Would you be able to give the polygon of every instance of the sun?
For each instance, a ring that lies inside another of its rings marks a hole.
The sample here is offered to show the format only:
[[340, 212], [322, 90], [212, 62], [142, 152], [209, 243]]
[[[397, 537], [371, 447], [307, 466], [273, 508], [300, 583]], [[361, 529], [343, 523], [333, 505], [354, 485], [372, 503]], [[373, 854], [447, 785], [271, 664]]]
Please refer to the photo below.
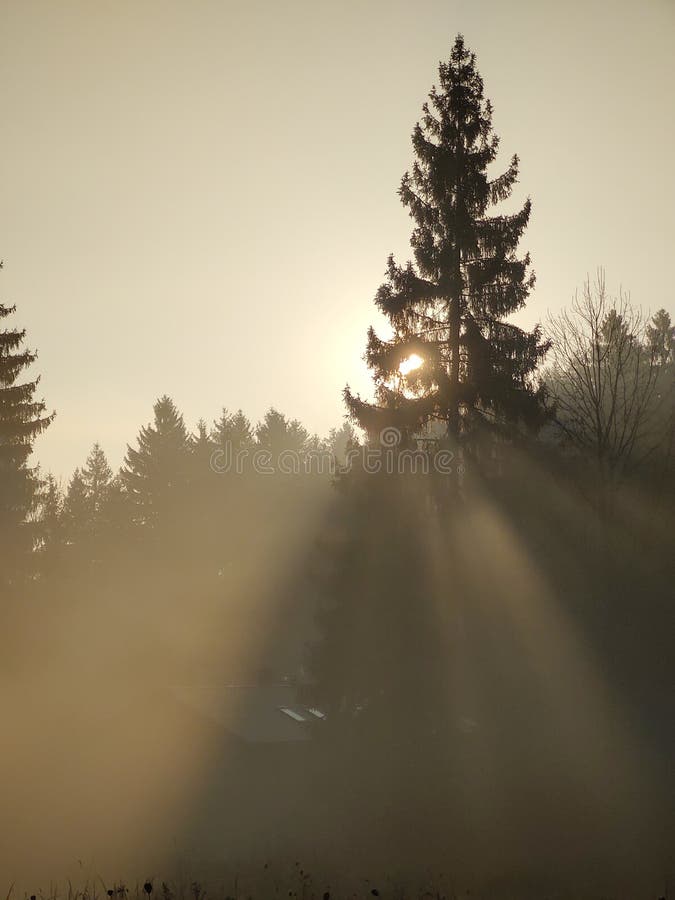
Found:
[[420, 367], [424, 361], [418, 354], [412, 354], [401, 362], [399, 366], [399, 371], [402, 375], [406, 375], [410, 372]]

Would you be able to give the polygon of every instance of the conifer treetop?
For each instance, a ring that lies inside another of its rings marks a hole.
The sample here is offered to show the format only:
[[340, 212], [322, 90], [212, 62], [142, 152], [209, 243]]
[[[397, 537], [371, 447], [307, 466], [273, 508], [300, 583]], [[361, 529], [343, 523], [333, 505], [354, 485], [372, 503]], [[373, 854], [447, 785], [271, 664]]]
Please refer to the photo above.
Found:
[[[21, 349], [26, 335], [25, 329], [5, 328], [0, 330], [0, 464], [23, 466], [31, 452], [34, 439], [46, 429], [54, 418], [54, 413], [47, 414], [45, 401], [35, 399], [34, 395], [39, 383], [39, 377], [23, 382], [18, 381], [20, 374], [37, 360], [37, 352], [26, 349]], [[16, 307], [0, 304], [0, 321], [15, 313]]]

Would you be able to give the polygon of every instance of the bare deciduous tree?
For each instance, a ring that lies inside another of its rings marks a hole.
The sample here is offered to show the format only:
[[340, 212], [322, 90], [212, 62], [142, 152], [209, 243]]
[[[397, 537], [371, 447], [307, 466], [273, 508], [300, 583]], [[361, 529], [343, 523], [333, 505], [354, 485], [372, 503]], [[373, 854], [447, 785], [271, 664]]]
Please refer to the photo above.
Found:
[[552, 341], [551, 364], [545, 376], [549, 393], [555, 405], [555, 421], [565, 440], [579, 451], [596, 460], [602, 485], [610, 485], [622, 474], [640, 463], [658, 447], [663, 418], [659, 415], [662, 393], [659, 389], [662, 369], [659, 358], [648, 338], [648, 318], [631, 304], [629, 295], [620, 290], [618, 297], [610, 297], [606, 288], [604, 271], [600, 268], [593, 283], [587, 279], [580, 294], [575, 294], [570, 308], [549, 319], [549, 333]]

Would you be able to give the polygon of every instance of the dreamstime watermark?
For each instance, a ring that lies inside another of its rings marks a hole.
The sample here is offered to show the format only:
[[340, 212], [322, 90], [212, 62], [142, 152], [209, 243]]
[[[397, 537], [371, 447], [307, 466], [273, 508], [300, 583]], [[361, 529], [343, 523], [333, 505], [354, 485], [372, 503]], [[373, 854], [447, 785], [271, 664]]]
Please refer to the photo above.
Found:
[[403, 433], [395, 427], [387, 427], [380, 432], [378, 444], [346, 448], [340, 459], [334, 451], [328, 448], [316, 448], [300, 451], [286, 448], [275, 454], [265, 448], [236, 448], [229, 442], [214, 451], [210, 458], [210, 468], [218, 474], [234, 474], [241, 475], [250, 472], [260, 475], [300, 475], [304, 474], [333, 475], [346, 473], [356, 468], [368, 474], [405, 475], [449, 475], [463, 472], [462, 465], [453, 465], [456, 456], [450, 449], [438, 446], [438, 442], [427, 440], [419, 440], [414, 447], [403, 446]]

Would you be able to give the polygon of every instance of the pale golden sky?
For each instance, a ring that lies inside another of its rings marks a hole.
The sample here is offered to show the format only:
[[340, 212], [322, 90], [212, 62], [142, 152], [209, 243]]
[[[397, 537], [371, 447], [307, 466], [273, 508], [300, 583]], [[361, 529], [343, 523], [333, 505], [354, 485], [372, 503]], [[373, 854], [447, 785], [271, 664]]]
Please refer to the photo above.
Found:
[[0, 26], [0, 111], [2, 119], [0, 198], [0, 299], [18, 306], [17, 324], [28, 327], [30, 345], [38, 347], [41, 392], [59, 416], [36, 448], [36, 460], [66, 478], [98, 439], [116, 467], [160, 394], [170, 393], [190, 424], [240, 406], [255, 420], [272, 404], [322, 434], [341, 420], [343, 384], [369, 392], [369, 379], [361, 359], [368, 324], [377, 321], [372, 304], [390, 250], [407, 256], [410, 220], [395, 194], [402, 174], [412, 161], [410, 132], [458, 30], [477, 53], [505, 163], [514, 151], [522, 157], [518, 200], [531, 194], [534, 215], [521, 247], [531, 251], [539, 282], [522, 320], [530, 325], [567, 302], [588, 271], [604, 264], [611, 289], [623, 285], [644, 307], [675, 309], [672, 263], [675, 245], [675, 182], [672, 159], [675, 136], [675, 1], [562, 3], [543, 0], [381, 0], [334, 3], [306, 0], [231, 3], [224, 0], [2, 0]]

